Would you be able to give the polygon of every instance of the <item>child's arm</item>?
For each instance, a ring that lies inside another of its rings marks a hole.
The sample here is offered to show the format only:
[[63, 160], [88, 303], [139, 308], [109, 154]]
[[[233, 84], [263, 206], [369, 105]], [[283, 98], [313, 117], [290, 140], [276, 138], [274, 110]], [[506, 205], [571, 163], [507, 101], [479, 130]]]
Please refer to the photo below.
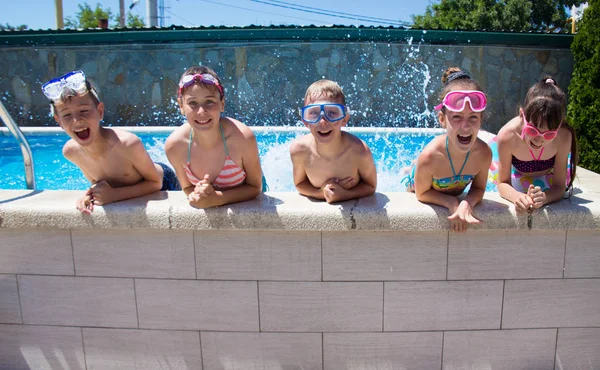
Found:
[[511, 181], [511, 170], [513, 139], [510, 133], [504, 133], [501, 131], [497, 137], [499, 158], [498, 171], [498, 189], [500, 196], [513, 203], [518, 211], [526, 212], [534, 204], [531, 198], [528, 194], [522, 193], [513, 188]]
[[290, 154], [293, 166], [293, 180], [296, 188], [301, 195], [317, 199], [324, 200], [325, 198], [322, 189], [314, 187], [310, 182], [306, 173], [306, 170], [304, 165], [306, 153], [301, 143], [297, 141], [293, 141], [290, 147]]
[[246, 179], [244, 184], [230, 189], [218, 190], [211, 189], [205, 196], [188, 196], [191, 206], [198, 208], [206, 208], [254, 199], [259, 196], [262, 190], [262, 172], [256, 139], [252, 131], [247, 126], [240, 129], [244, 137], [243, 144], [244, 146], [242, 154], [242, 166], [246, 174]]
[[354, 178], [343, 179], [339, 180], [338, 184], [332, 184], [325, 187], [324, 195], [326, 200], [330, 203], [359, 198], [371, 195], [375, 192], [377, 184], [377, 178], [376, 169], [370, 149], [363, 141], [357, 150], [357, 158], [353, 158], [358, 162], [359, 183], [354, 184]]
[[533, 208], [539, 208], [543, 205], [555, 202], [561, 199], [565, 192], [567, 174], [568, 156], [570, 152], [572, 136], [570, 131], [568, 129], [562, 128], [559, 135], [554, 140], [561, 140], [557, 142], [558, 150], [556, 155], [553, 176], [553, 182], [552, 187], [543, 192], [540, 187], [536, 187], [531, 191], [530, 195], [534, 203]]
[[[90, 183], [94, 183], [93, 177], [82, 167], [78, 156], [80, 152], [77, 148], [71, 145], [73, 141], [69, 140], [64, 146], [62, 152], [64, 157], [80, 169], [83, 174]], [[84, 196], [80, 198], [76, 201], [76, 209], [85, 214], [90, 214], [93, 212], [94, 204], [93, 205], [90, 189], [88, 188]]]
[[[184, 132], [189, 133], [189, 130], [185, 130], [181, 127], [170, 134], [165, 143], [165, 152], [169, 162], [174, 169], [181, 187], [185, 195], [188, 196], [193, 192], [195, 187], [189, 180], [182, 165], [186, 162], [187, 157], [188, 141], [181, 139], [188, 136]], [[183, 125], [187, 127], [187, 124]]]
[[433, 175], [431, 168], [434, 154], [424, 151], [417, 157], [414, 181], [415, 185], [415, 193], [419, 201], [446, 207], [452, 215], [458, 206], [459, 203], [456, 197], [436, 191], [432, 186]]
[[136, 170], [139, 172], [143, 179], [136, 184], [122, 187], [113, 187], [104, 180], [94, 184], [90, 187], [93, 204], [98, 205], [103, 205], [122, 200], [143, 196], [160, 190], [162, 186], [162, 179], [153, 162], [140, 140], [137, 136], [133, 135], [126, 138], [123, 143], [125, 159], [131, 162]]

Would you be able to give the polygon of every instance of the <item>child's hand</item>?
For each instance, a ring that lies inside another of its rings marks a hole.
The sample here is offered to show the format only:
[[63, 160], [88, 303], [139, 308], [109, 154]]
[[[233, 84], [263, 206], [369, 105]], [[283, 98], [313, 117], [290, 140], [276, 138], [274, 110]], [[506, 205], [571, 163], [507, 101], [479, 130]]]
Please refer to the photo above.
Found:
[[193, 191], [189, 194], [188, 199], [190, 203], [195, 202], [199, 202], [202, 198], [207, 198], [215, 192], [214, 188], [210, 182], [210, 176], [207, 174], [205, 174], [204, 178], [197, 183]]
[[347, 196], [344, 194], [348, 191], [345, 189], [336, 182], [327, 182], [322, 188], [324, 197], [327, 203], [332, 203], [347, 199]]
[[480, 220], [473, 216], [471, 206], [466, 200], [462, 200], [459, 204], [454, 211], [448, 218], [451, 224], [451, 230], [457, 232], [462, 232], [467, 230], [468, 224], [478, 224], [482, 222]]
[[91, 203], [94, 205], [98, 205], [102, 206], [113, 202], [114, 200], [112, 196], [113, 188], [105, 181], [100, 181], [100, 182], [93, 184], [89, 189], [87, 193], [91, 198]]
[[345, 178], [338, 181], [338, 184], [344, 188], [344, 189], [349, 190], [356, 186], [358, 182], [358, 178], [348, 177]]
[[542, 191], [541, 187], [537, 186], [530, 185], [529, 189], [528, 190], [528, 196], [530, 197], [533, 202], [533, 208], [537, 209], [544, 205], [546, 200], [546, 196], [545, 192]]
[[527, 212], [534, 204], [534, 203], [530, 195], [535, 186], [531, 185], [530, 184], [527, 194], [523, 193], [519, 194], [516, 199], [514, 203], [517, 211], [520, 212]]
[[91, 195], [87, 193], [91, 194], [91, 190], [89, 188], [85, 196], [77, 200], [76, 206], [77, 210], [84, 214], [91, 214], [93, 211], [94, 204], [93, 204]]

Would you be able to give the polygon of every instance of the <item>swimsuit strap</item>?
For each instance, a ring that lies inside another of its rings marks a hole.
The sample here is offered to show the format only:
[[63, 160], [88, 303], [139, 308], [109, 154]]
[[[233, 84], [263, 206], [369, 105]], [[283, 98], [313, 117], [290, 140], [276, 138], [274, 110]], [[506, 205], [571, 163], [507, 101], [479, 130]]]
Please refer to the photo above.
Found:
[[193, 137], [193, 130], [190, 126], [189, 144], [188, 145], [188, 158], [187, 162], [190, 163], [191, 157], [191, 148]]
[[224, 146], [224, 150], [225, 150], [226, 157], [229, 157], [228, 151], [226, 143], [225, 134], [224, 136], [224, 131], [221, 124], [219, 124], [219, 126], [221, 133]]
[[529, 149], [531, 156], [532, 154], [533, 159], [538, 161], [540, 160], [542, 155], [545, 148], [546, 147], [542, 147], [542, 148], [538, 157], [537, 159], [534, 154], [531, 149], [530, 147]]
[[[446, 151], [448, 155], [449, 160], [452, 172], [454, 177], [456, 177], [457, 175], [453, 166], [452, 160], [449, 152], [448, 145], [448, 135], [446, 138]], [[460, 176], [466, 164], [470, 154], [470, 149], [467, 153], [466, 157], [458, 174], [459, 177]]]

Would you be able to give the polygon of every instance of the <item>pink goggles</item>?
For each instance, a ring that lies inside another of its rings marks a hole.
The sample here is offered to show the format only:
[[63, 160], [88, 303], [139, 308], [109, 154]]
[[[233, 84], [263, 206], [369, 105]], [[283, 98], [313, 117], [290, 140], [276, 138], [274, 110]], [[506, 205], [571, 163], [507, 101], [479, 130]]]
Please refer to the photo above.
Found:
[[486, 96], [483, 92], [476, 90], [457, 90], [447, 93], [444, 97], [442, 103], [436, 106], [434, 110], [440, 110], [444, 107], [451, 111], [460, 112], [464, 110], [468, 101], [473, 112], [481, 112], [485, 110], [487, 102]]
[[183, 76], [179, 85], [179, 96], [181, 96], [184, 89], [192, 85], [197, 82], [210, 85], [214, 85], [218, 90], [222, 98], [224, 96], [223, 89], [219, 82], [215, 77], [207, 73], [203, 73], [205, 74], [201, 74], [187, 75]]
[[521, 113], [524, 122], [524, 126], [522, 130], [521, 137], [524, 140], [525, 135], [532, 137], [542, 136], [544, 139], [549, 141], [554, 139], [557, 135], [560, 127], [555, 130], [549, 130], [542, 133], [539, 129], [529, 123], [526, 119], [524, 113]]

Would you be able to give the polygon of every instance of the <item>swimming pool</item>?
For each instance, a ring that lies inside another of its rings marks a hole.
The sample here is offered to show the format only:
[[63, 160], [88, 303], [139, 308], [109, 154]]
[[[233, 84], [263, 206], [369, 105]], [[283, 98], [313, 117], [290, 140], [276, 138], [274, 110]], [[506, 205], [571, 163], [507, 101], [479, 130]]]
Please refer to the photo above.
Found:
[[[396, 129], [374, 128], [355, 128], [349, 130], [367, 143], [372, 151], [378, 174], [378, 192], [397, 192], [406, 191], [401, 181], [412, 161], [429, 141], [443, 130], [433, 129]], [[67, 161], [62, 155], [62, 147], [69, 137], [58, 128], [45, 128], [41, 130], [28, 129], [23, 131], [33, 152], [36, 182], [38, 190], [82, 190], [88, 187], [89, 183], [76, 166]], [[289, 147], [292, 140], [299, 136], [306, 134], [307, 130], [299, 128], [253, 128], [257, 138], [262, 166], [270, 191], [282, 192], [295, 191], [292, 176], [292, 165], [289, 153]], [[21, 152], [12, 135], [0, 135], [0, 171], [3, 175], [0, 179], [0, 189], [25, 189], [26, 185]], [[173, 127], [151, 129], [126, 128], [138, 134], [153, 160], [168, 163], [164, 150], [164, 144]]]

